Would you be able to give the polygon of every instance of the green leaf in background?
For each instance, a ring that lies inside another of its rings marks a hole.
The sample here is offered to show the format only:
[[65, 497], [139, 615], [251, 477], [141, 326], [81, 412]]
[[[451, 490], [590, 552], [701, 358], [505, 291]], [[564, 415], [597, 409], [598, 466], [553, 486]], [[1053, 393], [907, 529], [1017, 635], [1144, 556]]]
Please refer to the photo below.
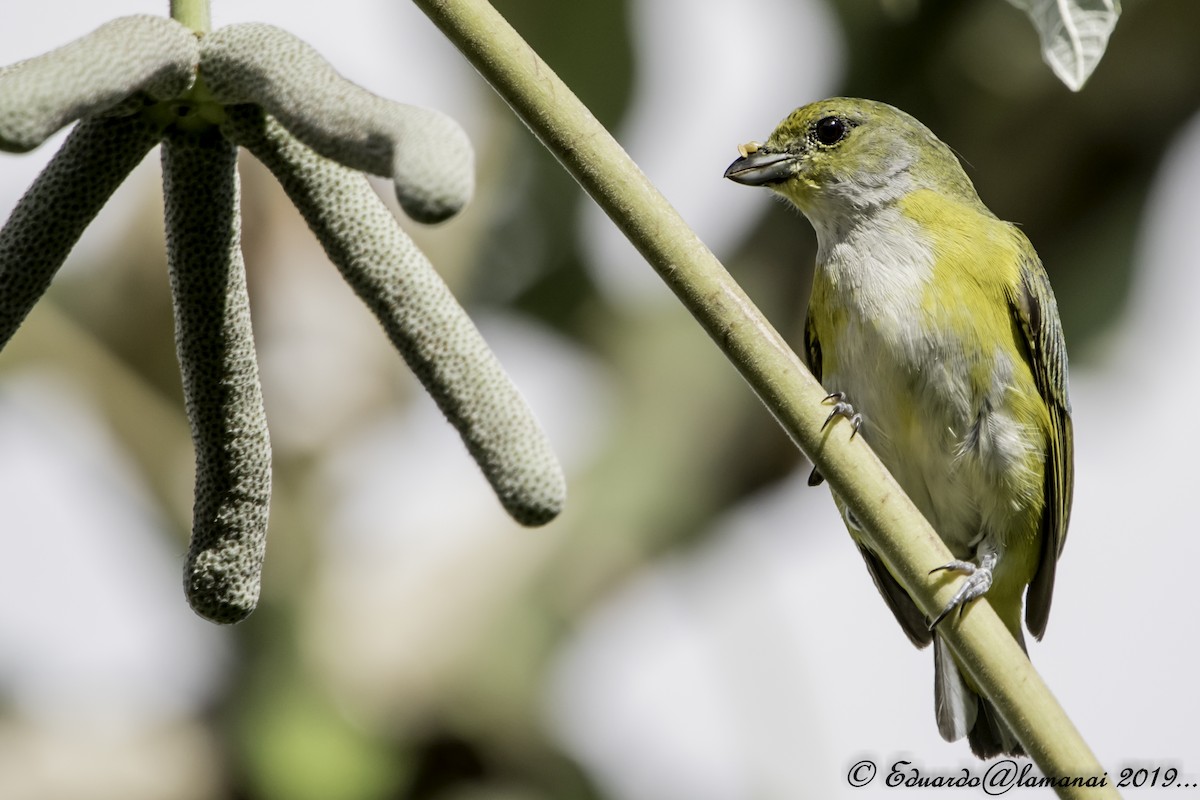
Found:
[[1104, 53], [1110, 36], [1120, 15], [1120, 0], [1008, 0], [1011, 4], [1027, 13], [1039, 35], [1044, 59], [1058, 77], [1073, 91], [1079, 91], [1093, 72]]

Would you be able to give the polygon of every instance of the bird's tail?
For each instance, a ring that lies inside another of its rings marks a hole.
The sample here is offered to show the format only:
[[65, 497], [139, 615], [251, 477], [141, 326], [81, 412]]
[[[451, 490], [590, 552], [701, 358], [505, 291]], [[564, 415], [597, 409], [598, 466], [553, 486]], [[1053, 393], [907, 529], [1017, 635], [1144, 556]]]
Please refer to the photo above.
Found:
[[948, 648], [943, 644], [940, 636], [935, 634], [933, 638], [935, 663], [935, 711], [939, 732], [946, 741], [956, 741], [967, 736], [973, 754], [981, 758], [989, 758], [1004, 754], [1012, 756], [1024, 755], [1024, 751], [1009, 727], [1000, 717], [994, 706], [967, 684]]

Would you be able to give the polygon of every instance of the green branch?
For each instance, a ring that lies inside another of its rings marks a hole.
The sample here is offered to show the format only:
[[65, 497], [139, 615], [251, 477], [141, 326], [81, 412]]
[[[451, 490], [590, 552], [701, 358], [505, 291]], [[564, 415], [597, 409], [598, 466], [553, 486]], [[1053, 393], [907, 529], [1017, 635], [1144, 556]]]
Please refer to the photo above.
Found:
[[209, 0], [170, 0], [170, 17], [198, 33], [205, 34], [211, 30], [210, 7]]
[[[822, 430], [829, 409], [822, 402], [826, 393], [708, 249], [574, 94], [485, 0], [414, 0], [491, 84], [636, 247], [709, 334], [800, 448], [815, 462], [832, 487], [854, 511], [863, 528], [862, 539], [883, 558], [926, 615], [933, 618], [953, 595], [956, 581], [943, 573], [931, 577], [930, 570], [951, 560], [952, 555], [860, 437], [850, 440], [848, 427], [840, 422]], [[976, 601], [962, 615], [947, 619], [938, 628], [971, 677], [996, 706], [1045, 775], [1085, 778], [1104, 774], [1098, 762], [1011, 635], [985, 601]], [[1113, 788], [1085, 789], [1058, 789], [1062, 797], [1116, 797]]]

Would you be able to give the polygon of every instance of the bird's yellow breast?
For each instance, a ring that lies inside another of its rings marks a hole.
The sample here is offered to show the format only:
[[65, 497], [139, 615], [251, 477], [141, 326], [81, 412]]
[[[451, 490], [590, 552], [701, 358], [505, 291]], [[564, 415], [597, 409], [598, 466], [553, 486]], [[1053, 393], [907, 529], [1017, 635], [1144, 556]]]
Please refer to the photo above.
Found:
[[918, 191], [846, 228], [841, 236], [822, 238], [809, 315], [822, 352], [823, 382], [830, 391], [843, 391], [865, 419], [863, 433], [886, 465], [953, 550], [965, 556], [984, 531], [1032, 541], [1040, 514], [1045, 443], [1049, 424], [1007, 298], [1020, 278], [1022, 237], [982, 208], [946, 199], [931, 191]]

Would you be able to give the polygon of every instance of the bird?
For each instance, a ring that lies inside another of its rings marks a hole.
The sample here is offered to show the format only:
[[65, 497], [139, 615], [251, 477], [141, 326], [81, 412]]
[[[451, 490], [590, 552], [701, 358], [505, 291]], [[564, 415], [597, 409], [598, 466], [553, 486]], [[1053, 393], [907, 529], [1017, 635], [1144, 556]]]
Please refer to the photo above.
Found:
[[[933, 643], [935, 711], [939, 732], [948, 742], [967, 738], [972, 751], [981, 758], [1024, 753], [1011, 728], [962, 671], [937, 630], [940, 620], [984, 594], [1015, 640], [1026, 650], [1022, 622], [1039, 641], [1047, 628], [1057, 566], [1067, 534], [1073, 491], [1073, 432], [1063, 329], [1049, 278], [1033, 246], [1018, 226], [1000, 219], [982, 202], [955, 153], [916, 118], [884, 102], [837, 96], [805, 105], [788, 114], [764, 142], [744, 144], [724, 177], [742, 185], [766, 187], [795, 206], [813, 226], [819, 247], [802, 342], [807, 365], [829, 393], [829, 422], [841, 416], [852, 422], [851, 436], [862, 435], [950, 550], [954, 560], [935, 569], [963, 576], [951, 602], [930, 623], [877, 554], [855, 537], [858, 521], [835, 493], [834, 498], [875, 584], [908, 637], [919, 649]], [[822, 481], [815, 468], [809, 484]]]

